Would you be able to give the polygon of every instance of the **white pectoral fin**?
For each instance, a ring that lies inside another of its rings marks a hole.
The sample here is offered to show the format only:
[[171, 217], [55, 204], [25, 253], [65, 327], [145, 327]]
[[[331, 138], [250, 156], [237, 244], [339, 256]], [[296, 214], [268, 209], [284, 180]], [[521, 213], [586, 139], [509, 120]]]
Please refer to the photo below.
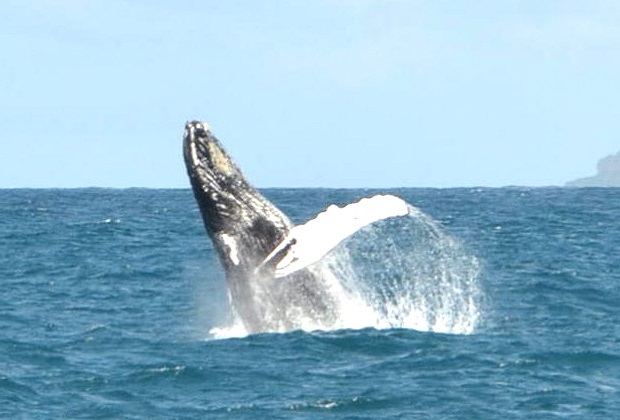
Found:
[[283, 277], [310, 265], [318, 261], [341, 242], [362, 228], [374, 222], [391, 217], [403, 216], [409, 213], [409, 206], [404, 200], [392, 195], [375, 195], [341, 207], [332, 205], [304, 224], [293, 227], [284, 239], [267, 257], [261, 266], [271, 262], [275, 264], [275, 277]]

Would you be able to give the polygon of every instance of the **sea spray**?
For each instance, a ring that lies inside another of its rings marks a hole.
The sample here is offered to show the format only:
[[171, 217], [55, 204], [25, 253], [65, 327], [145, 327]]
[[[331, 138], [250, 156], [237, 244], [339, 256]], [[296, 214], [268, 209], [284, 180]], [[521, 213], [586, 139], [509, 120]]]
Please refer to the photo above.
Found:
[[[303, 311], [295, 315], [294, 325], [299, 329], [310, 331], [315, 330], [356, 329], [370, 327], [379, 329], [402, 328], [457, 334], [471, 334], [480, 320], [481, 289], [478, 281], [480, 266], [477, 259], [468, 253], [460, 242], [446, 233], [440, 224], [412, 205], [408, 216], [384, 220], [367, 226], [350, 237], [309, 269], [320, 273], [323, 291], [331, 296], [336, 306], [337, 317], [331, 325], [319, 325], [303, 317]], [[246, 335], [242, 323], [234, 313], [233, 303], [231, 302], [231, 324], [211, 329], [210, 336], [214, 338], [238, 337]], [[288, 328], [278, 327], [266, 332], [286, 332]], [[287, 281], [283, 278], [276, 281]]]
[[375, 324], [370, 326], [378, 328], [410, 328], [422, 331], [462, 334], [472, 333], [480, 320], [481, 314], [480, 309], [483, 296], [479, 282], [480, 265], [476, 257], [470, 254], [458, 240], [447, 234], [440, 224], [412, 205], [408, 216], [381, 221], [362, 230], [348, 240], [328, 262], [347, 290], [361, 297], [374, 311], [376, 318]]

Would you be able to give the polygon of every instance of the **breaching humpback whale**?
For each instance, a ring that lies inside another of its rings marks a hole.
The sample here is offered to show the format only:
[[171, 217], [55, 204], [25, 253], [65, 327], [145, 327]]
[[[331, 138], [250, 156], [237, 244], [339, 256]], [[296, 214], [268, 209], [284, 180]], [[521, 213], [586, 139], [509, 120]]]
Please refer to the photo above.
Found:
[[225, 271], [232, 305], [248, 333], [297, 329], [309, 325], [313, 328], [330, 328], [337, 324], [342, 303], [338, 293], [334, 293], [334, 277], [326, 265], [318, 263], [325, 254], [357, 230], [377, 220], [407, 214], [409, 207], [402, 199], [391, 195], [378, 195], [363, 199], [344, 207], [332, 205], [305, 224], [294, 226], [289, 218], [248, 183], [238, 168], [204, 122], [193, 121], [186, 123], [184, 135], [184, 157], [193, 192], [201, 213], [206, 230], [212, 241]]

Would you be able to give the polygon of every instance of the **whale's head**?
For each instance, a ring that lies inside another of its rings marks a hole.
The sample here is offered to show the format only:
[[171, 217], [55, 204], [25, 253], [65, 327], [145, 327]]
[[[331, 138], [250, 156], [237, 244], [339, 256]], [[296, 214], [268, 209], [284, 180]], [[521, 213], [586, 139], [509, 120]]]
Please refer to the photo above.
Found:
[[[247, 186], [245, 179], [235, 164], [212, 133], [207, 123], [196, 121], [186, 123], [184, 135], [184, 156], [189, 177], [194, 190], [200, 193], [200, 198], [211, 207], [217, 207], [223, 210], [235, 199], [235, 192]], [[221, 211], [222, 216], [227, 212]]]
[[191, 121], [186, 124], [184, 134], [184, 154], [187, 171], [207, 232], [215, 243], [218, 250], [228, 250], [232, 252], [222, 252], [220, 256], [225, 265], [238, 267], [245, 266], [249, 269], [269, 253], [288, 231], [290, 223], [287, 217], [249, 184], [241, 172], [213, 134], [207, 123], [198, 121]]
[[207, 122], [191, 121], [186, 124], [184, 134], [184, 155], [187, 171], [197, 200], [204, 217], [206, 226], [209, 233], [228, 232], [235, 221], [239, 219], [244, 209], [240, 207], [249, 191], [253, 191], [236, 165], [213, 134]]

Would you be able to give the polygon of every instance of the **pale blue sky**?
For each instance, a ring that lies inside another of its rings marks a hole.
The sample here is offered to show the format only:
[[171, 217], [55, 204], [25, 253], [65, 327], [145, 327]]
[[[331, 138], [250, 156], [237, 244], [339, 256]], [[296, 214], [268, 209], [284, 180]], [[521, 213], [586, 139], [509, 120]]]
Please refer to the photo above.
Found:
[[359, 0], [203, 1], [7, 0], [0, 2], [0, 187], [68, 187], [97, 186], [188, 187], [181, 151], [182, 128], [187, 119], [207, 120], [253, 184], [262, 187], [350, 187], [560, 185], [571, 179], [594, 174], [597, 159], [620, 149], [620, 1], [557, 1]]

